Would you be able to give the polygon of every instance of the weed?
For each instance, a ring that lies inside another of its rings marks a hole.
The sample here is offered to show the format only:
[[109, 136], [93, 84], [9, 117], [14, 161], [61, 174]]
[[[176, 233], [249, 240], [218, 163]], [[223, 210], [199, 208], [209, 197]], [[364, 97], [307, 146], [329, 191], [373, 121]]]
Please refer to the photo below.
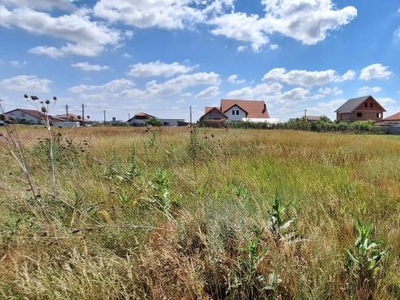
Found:
[[346, 272], [349, 277], [349, 292], [352, 297], [356, 296], [359, 299], [372, 299], [374, 291], [376, 287], [376, 279], [383, 259], [386, 255], [388, 250], [381, 248], [381, 242], [372, 238], [372, 231], [373, 227], [372, 223], [362, 224], [359, 220], [356, 225], [358, 235], [353, 249], [347, 249], [347, 255], [345, 263]]

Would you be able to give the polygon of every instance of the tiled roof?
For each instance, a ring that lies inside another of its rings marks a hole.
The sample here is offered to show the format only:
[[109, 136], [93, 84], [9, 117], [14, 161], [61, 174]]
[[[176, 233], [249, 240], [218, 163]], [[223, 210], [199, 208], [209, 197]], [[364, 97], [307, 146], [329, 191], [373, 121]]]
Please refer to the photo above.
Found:
[[153, 116], [143, 112], [139, 112], [137, 115], [136, 113], [134, 117], [143, 117], [152, 118], [156, 118]]
[[219, 108], [215, 107], [209, 107], [209, 109], [204, 115], [200, 117], [200, 120], [209, 119], [212, 114], [215, 113], [214, 117], [210, 119], [216, 119], [214, 118], [216, 118], [220, 120], [223, 119], [227, 119], [228, 117], [222, 112], [221, 112]]
[[[68, 119], [72, 121], [79, 121], [80, 119], [81, 118], [74, 114], [68, 114]], [[60, 114], [62, 115], [58, 115], [54, 116], [55, 119], [66, 120], [67, 118], [67, 114]]]
[[[45, 114], [37, 110], [25, 109], [21, 109], [20, 108], [4, 113], [7, 115], [15, 111], [20, 111], [24, 113], [32, 116], [38, 119], [43, 119], [45, 118]], [[48, 117], [51, 118], [51, 116]]]
[[400, 112], [399, 112], [395, 114], [387, 117], [382, 120], [383, 121], [400, 121]]
[[225, 112], [235, 105], [239, 106], [242, 109], [248, 113], [247, 118], [269, 118], [269, 115], [265, 102], [261, 100], [244, 100], [226, 99], [222, 99], [221, 102], [221, 112]]

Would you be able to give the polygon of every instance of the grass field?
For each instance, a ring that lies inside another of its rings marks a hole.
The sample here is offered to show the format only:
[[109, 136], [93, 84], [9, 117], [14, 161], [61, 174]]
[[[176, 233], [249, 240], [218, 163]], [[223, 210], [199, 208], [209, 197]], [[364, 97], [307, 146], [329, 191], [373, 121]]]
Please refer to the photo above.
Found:
[[[400, 137], [385, 135], [348, 135], [313, 133], [301, 131], [175, 128], [128, 128], [106, 127], [52, 129], [55, 177], [52, 181], [48, 134], [43, 128], [19, 127], [9, 134], [1, 127], [0, 220], [0, 298], [9, 299], [400, 299]], [[12, 145], [6, 140], [15, 137], [22, 145]], [[21, 163], [28, 167], [24, 173]]]

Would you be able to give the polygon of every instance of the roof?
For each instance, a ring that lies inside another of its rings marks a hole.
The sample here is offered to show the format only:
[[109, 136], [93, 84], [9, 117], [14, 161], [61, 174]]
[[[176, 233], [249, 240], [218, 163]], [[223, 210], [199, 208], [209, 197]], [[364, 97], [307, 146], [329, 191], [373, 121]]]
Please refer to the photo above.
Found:
[[[215, 113], [220, 116], [218, 119], [227, 119], [228, 117], [222, 112], [221, 112], [219, 108], [215, 107], [209, 107], [208, 111], [202, 116], [201, 115], [200, 120], [207, 119], [208, 119], [207, 116], [213, 114], [211, 113]], [[211, 118], [215, 120], [217, 118]]]
[[74, 121], [79, 121], [81, 117], [75, 114], [70, 114], [70, 112], [67, 116], [67, 114], [62, 114], [54, 116], [53, 118], [57, 119], [66, 120], [67, 118]]
[[[22, 109], [18, 108], [16, 109], [15, 109], [5, 113], [5, 115], [11, 114], [12, 112], [16, 111], [20, 111], [24, 113], [32, 116], [38, 119], [43, 119], [45, 118], [45, 114], [37, 110], [26, 109]], [[51, 118], [51, 116], [48, 117]]]
[[365, 101], [370, 98], [371, 98], [377, 103], [381, 106], [382, 110], [385, 111], [387, 111], [370, 95], [367, 96], [355, 98], [350, 99], [337, 109], [335, 112], [340, 113], [351, 113]]
[[399, 112], [395, 114], [387, 117], [382, 120], [383, 121], [400, 121], [400, 112]]
[[269, 114], [265, 103], [263, 100], [247, 100], [227, 99], [222, 99], [221, 102], [221, 111], [225, 113], [225, 112], [231, 108], [236, 105], [248, 113], [247, 118], [269, 118]]

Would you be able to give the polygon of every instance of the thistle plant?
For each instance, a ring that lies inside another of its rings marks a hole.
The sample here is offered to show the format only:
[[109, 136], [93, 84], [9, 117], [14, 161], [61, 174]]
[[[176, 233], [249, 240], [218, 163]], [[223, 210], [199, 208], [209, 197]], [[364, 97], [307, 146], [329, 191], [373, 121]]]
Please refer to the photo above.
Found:
[[373, 223], [362, 224], [359, 220], [356, 225], [358, 236], [355, 242], [354, 249], [346, 249], [347, 255], [345, 265], [346, 271], [350, 278], [350, 282], [349, 291], [352, 296], [361, 294], [364, 299], [372, 299], [372, 294], [376, 286], [376, 278], [380, 268], [383, 259], [386, 255], [388, 250], [381, 247], [381, 242], [372, 238]]
[[[51, 107], [51, 102], [54, 106], [57, 100], [57, 99], [54, 95], [52, 102], [48, 99], [44, 101], [39, 101], [39, 98], [36, 96], [29, 96], [25, 94], [24, 97], [26, 99], [37, 108], [37, 110], [41, 113], [43, 124], [47, 131], [49, 139], [49, 155], [51, 171], [51, 180], [53, 192], [54, 199], [58, 198], [57, 197], [56, 177], [55, 172], [55, 164], [53, 144], [54, 142], [53, 136], [51, 130], [51, 125], [49, 112]], [[40, 105], [40, 110], [38, 109]]]
[[288, 228], [294, 220], [287, 215], [287, 210], [290, 204], [284, 204], [278, 196], [275, 196], [274, 202], [270, 211], [269, 210], [270, 222], [270, 231], [274, 237], [276, 244], [283, 240], [287, 240], [293, 237], [293, 234], [286, 233]]

